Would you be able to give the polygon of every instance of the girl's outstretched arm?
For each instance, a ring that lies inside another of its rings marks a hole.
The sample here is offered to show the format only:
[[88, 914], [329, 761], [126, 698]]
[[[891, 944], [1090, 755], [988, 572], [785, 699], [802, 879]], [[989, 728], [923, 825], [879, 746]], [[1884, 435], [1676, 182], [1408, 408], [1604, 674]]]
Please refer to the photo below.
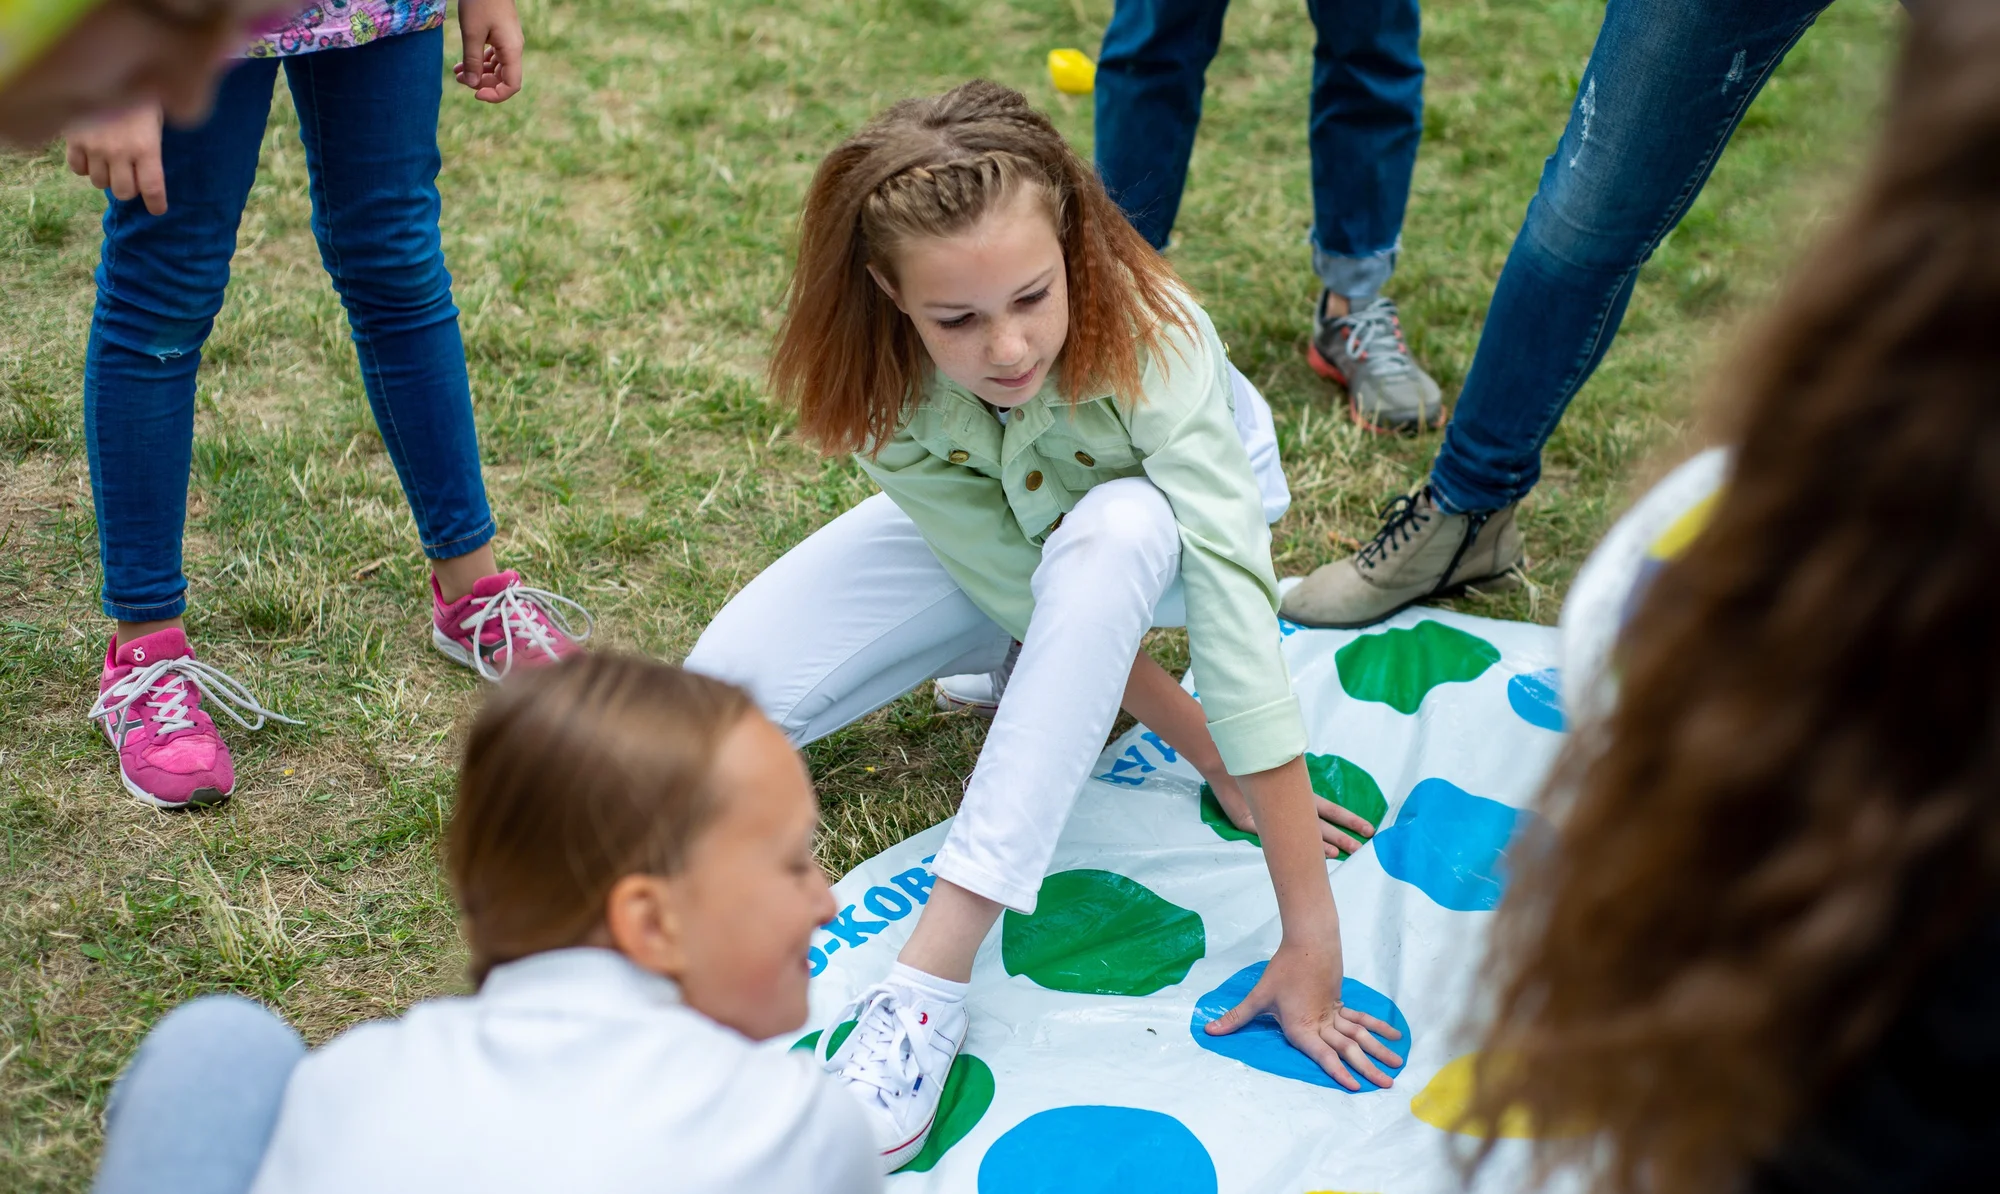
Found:
[[1362, 1089], [1354, 1074], [1381, 1088], [1392, 1084], [1375, 1062], [1395, 1067], [1403, 1060], [1372, 1034], [1396, 1040], [1401, 1033], [1375, 1017], [1346, 1008], [1339, 1000], [1342, 960], [1338, 916], [1328, 882], [1308, 774], [1302, 756], [1276, 768], [1240, 778], [1262, 838], [1263, 850], [1276, 894], [1282, 926], [1282, 941], [1260, 979], [1243, 1001], [1205, 1028], [1212, 1036], [1232, 1033], [1265, 1012], [1274, 1012], [1285, 1037], [1348, 1090]]
[[[1202, 705], [1142, 648], [1135, 659], [1121, 706], [1193, 765], [1213, 789], [1224, 812], [1238, 829], [1255, 833], [1256, 823], [1237, 777], [1229, 775], [1207, 726]], [[1358, 814], [1314, 794], [1314, 799], [1325, 856], [1331, 858], [1360, 850], [1362, 842], [1373, 835], [1374, 827]]]

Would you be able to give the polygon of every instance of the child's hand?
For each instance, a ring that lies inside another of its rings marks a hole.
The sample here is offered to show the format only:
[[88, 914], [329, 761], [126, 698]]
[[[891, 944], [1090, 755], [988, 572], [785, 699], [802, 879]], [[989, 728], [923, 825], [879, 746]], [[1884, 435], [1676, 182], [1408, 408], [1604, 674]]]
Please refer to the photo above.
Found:
[[[1315, 805], [1319, 820], [1319, 830], [1325, 857], [1329, 859], [1358, 852], [1375, 831], [1374, 826], [1358, 814], [1322, 797], [1315, 797]], [[1205, 775], [1225, 815], [1236, 828], [1245, 832], [1258, 832], [1247, 799], [1233, 777], [1219, 772], [1215, 775]]]
[[454, 67], [454, 75], [460, 83], [474, 90], [479, 101], [498, 104], [521, 91], [524, 38], [520, 21], [513, 0], [460, 0], [458, 16], [462, 36], [463, 60]]
[[1354, 1073], [1383, 1089], [1393, 1082], [1374, 1062], [1397, 1068], [1403, 1059], [1371, 1034], [1398, 1040], [1400, 1032], [1378, 1018], [1345, 1007], [1334, 996], [1340, 985], [1340, 956], [1337, 944], [1332, 950], [1300, 948], [1283, 941], [1261, 977], [1242, 1002], [1205, 1027], [1210, 1035], [1228, 1035], [1267, 1011], [1275, 1013], [1285, 1038], [1349, 1091], [1363, 1090]]
[[160, 150], [162, 114], [158, 104], [143, 104], [121, 114], [80, 124], [65, 132], [68, 165], [74, 174], [89, 177], [96, 188], [109, 189], [117, 199], [127, 201], [142, 195], [147, 211], [156, 216], [166, 213], [168, 204]]

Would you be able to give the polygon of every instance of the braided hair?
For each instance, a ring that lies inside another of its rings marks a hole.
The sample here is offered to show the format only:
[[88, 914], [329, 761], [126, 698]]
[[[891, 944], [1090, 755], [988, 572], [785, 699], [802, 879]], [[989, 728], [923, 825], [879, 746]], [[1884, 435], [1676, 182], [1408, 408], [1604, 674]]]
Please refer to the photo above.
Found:
[[1070, 308], [1069, 334], [1056, 372], [1058, 391], [1071, 402], [1112, 393], [1125, 402], [1139, 402], [1145, 355], [1159, 350], [1165, 328], [1194, 331], [1179, 298], [1185, 291], [1169, 265], [1141, 238], [1111, 200], [1091, 168], [1019, 91], [977, 79], [940, 95], [898, 102], [828, 154], [815, 175], [801, 213], [797, 264], [769, 373], [774, 391], [799, 408], [803, 435], [829, 454], [876, 448], [890, 439], [922, 389], [931, 365], [915, 329], [867, 274], [870, 266], [893, 280], [896, 247], [912, 239], [960, 234], [1028, 188], [1042, 201], [1063, 249]]

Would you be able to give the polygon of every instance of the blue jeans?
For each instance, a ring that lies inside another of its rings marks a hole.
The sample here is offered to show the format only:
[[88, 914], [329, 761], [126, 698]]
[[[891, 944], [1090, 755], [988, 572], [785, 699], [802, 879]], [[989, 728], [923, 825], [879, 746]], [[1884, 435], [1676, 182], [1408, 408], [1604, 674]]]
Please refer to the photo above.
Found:
[[1831, 0], [1611, 0], [1562, 138], [1550, 157], [1494, 292], [1474, 360], [1431, 474], [1435, 498], [1448, 512], [1490, 511], [1520, 500], [1540, 478], [1540, 452], [1567, 406], [1603, 358], [1622, 320], [1641, 267], [1692, 205], [1740, 120], [1773, 70]]
[[[1422, 128], [1423, 65], [1419, 53], [1418, 0], [1306, 0], [1316, 31], [1308, 127], [1314, 199], [1313, 264], [1324, 285], [1359, 306], [1371, 300], [1393, 272]], [[1118, 0], [1101, 48], [1095, 87], [1096, 163], [1107, 188], [1145, 238], [1157, 248], [1165, 248], [1179, 207], [1201, 109], [1205, 72], [1220, 44], [1227, 0]]]
[[84, 378], [85, 430], [104, 574], [103, 611], [115, 620], [146, 621], [176, 616], [185, 608], [182, 543], [192, 451], [197, 371], [202, 348], [223, 301], [237, 229], [255, 174], [277, 72], [282, 64], [298, 111], [320, 256], [346, 308], [371, 408], [409, 501], [426, 555], [443, 560], [487, 543], [495, 531], [481, 476], [464, 352], [440, 242], [436, 125], [442, 89], [441, 29], [294, 57], [245, 60], [224, 76], [212, 117], [197, 129], [164, 129], [161, 147], [170, 210], [154, 218], [139, 201], [109, 201]]
[[286, 1085], [307, 1048], [295, 1030], [263, 1006], [235, 995], [197, 998], [163, 1017], [148, 1035], [112, 1090], [105, 1112], [105, 1148], [93, 1189], [98, 1194], [242, 1194], [250, 1188], [275, 1128]]

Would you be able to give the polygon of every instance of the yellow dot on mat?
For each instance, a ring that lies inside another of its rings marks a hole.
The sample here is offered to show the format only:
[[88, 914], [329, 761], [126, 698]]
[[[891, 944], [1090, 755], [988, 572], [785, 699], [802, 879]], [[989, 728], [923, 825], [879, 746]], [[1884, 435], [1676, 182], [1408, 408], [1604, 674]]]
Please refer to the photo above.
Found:
[[[1470, 1102], [1479, 1054], [1470, 1053], [1448, 1062], [1411, 1101], [1411, 1112], [1420, 1121], [1445, 1131], [1474, 1136], [1486, 1135], [1484, 1125], [1469, 1121], [1465, 1114]], [[1525, 1112], [1518, 1108], [1511, 1108], [1502, 1114], [1498, 1135], [1505, 1138], [1533, 1138], [1532, 1126]]]
[[282, 774], [287, 777], [291, 776], [295, 773], [295, 769], [291, 768], [285, 768]]

